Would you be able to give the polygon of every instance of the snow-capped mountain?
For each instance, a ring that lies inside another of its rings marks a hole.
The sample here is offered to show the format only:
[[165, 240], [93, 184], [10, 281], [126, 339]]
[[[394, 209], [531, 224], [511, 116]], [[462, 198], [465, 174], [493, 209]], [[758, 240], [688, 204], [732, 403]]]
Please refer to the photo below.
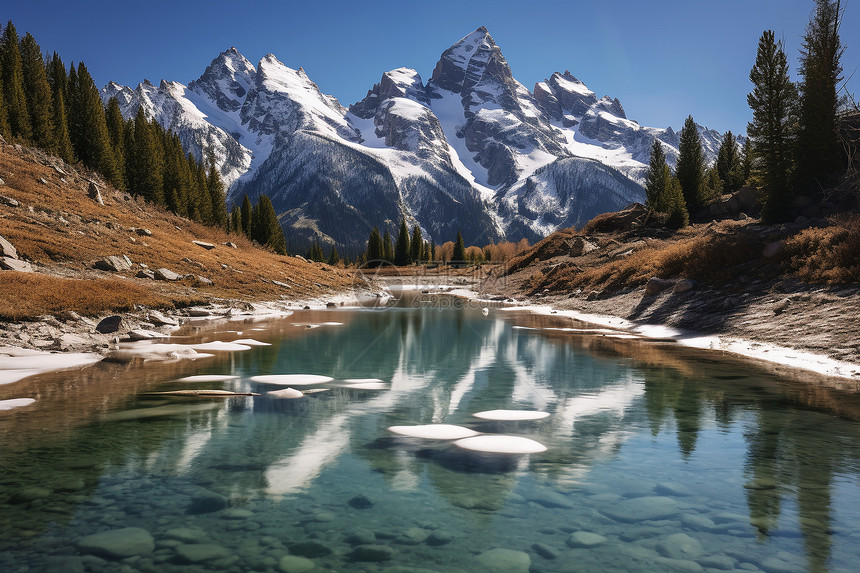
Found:
[[[164, 81], [157, 87], [146, 80], [133, 89], [110, 82], [102, 91], [103, 98], [117, 97], [124, 117], [133, 117], [139, 109], [165, 127], [178, 133], [185, 148], [198, 156], [212, 154], [228, 187], [228, 203], [238, 203], [246, 192], [252, 200], [263, 193], [271, 198], [287, 234], [295, 240], [314, 239], [353, 249], [362, 246], [373, 226], [394, 230], [402, 217], [421, 227], [424, 237], [444, 243], [461, 230], [467, 243], [481, 245], [501, 239], [538, 238], [558, 228], [582, 224], [594, 216], [644, 199], [643, 180], [653, 140], [663, 141], [669, 163], [676, 161], [679, 137], [675, 130], [644, 127], [628, 119], [618, 99], [599, 98], [569, 72], [554, 73], [531, 91], [516, 80], [492, 36], [482, 26], [444, 51], [426, 84], [416, 70], [401, 68], [385, 72], [364, 99], [347, 108], [319, 89], [302, 68], [290, 69], [270, 53], [255, 67], [233, 47], [216, 57], [201, 76], [187, 85]], [[715, 157], [722, 134], [700, 128], [707, 157]]]

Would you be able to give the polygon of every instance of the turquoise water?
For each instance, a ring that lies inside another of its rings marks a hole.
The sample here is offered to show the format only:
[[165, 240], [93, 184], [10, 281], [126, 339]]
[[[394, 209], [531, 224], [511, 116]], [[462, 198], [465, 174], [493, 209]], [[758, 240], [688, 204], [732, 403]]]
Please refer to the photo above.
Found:
[[[300, 313], [282, 322], [219, 325], [241, 331], [192, 333], [198, 339], [256, 338], [273, 344], [192, 363], [101, 364], [82, 372], [51, 374], [17, 384], [15, 393], [37, 397], [35, 407], [0, 414], [0, 571], [288, 571], [616, 571], [856, 571], [860, 549], [860, 400], [855, 396], [780, 379], [741, 362], [723, 362], [664, 344], [648, 344], [551, 329], [571, 325], [554, 319], [492, 309], [490, 314], [433, 300], [399, 309]], [[479, 431], [530, 437], [546, 446], [548, 451], [522, 457], [464, 451], [449, 442], [400, 438], [386, 431], [390, 425], [454, 423]], [[316, 387], [330, 390], [295, 400], [272, 399], [264, 393], [281, 387], [250, 382], [251, 375], [297, 373], [325, 375], [336, 380]], [[262, 395], [215, 400], [154, 396], [145, 393], [191, 387], [258, 392]], [[550, 417], [530, 422], [483, 422], [471, 414], [500, 408], [547, 411]], [[235, 374], [238, 379], [221, 383], [179, 383], [176, 378], [193, 374]], [[377, 377], [387, 384], [382, 390], [339, 388], [339, 380]], [[340, 321], [344, 323], [309, 329], [292, 323]]]

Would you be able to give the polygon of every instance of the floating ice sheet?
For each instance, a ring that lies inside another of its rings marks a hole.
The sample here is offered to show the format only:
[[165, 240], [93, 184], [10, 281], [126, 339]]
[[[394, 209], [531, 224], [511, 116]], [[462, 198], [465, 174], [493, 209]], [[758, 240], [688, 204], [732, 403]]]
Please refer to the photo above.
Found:
[[266, 342], [259, 341], [249, 338], [244, 339], [238, 339], [230, 342], [233, 344], [238, 344], [250, 346], [271, 346], [271, 344]]
[[194, 375], [178, 379], [177, 382], [222, 382], [237, 379], [240, 377], [236, 375]]
[[273, 391], [267, 392], [266, 396], [274, 398], [285, 399], [294, 399], [303, 398], [304, 394], [299, 390], [289, 387], [284, 389]]
[[544, 452], [548, 449], [538, 442], [524, 437], [504, 435], [481, 435], [457, 440], [453, 443], [461, 448], [473, 451], [481, 452], [507, 454], [528, 454]]
[[498, 409], [496, 410], [484, 411], [474, 414], [474, 416], [481, 419], [499, 421], [512, 421], [535, 420], [546, 418], [551, 414], [544, 412], [525, 410], [512, 410]]
[[388, 431], [399, 435], [418, 438], [445, 440], [454, 440], [478, 436], [478, 432], [465, 427], [455, 425], [443, 424], [429, 424], [425, 425], [405, 426], [392, 426], [388, 428]]
[[297, 385], [307, 385], [322, 384], [332, 382], [333, 378], [325, 376], [306, 374], [286, 374], [284, 375], [264, 375], [254, 376], [250, 378], [251, 381], [263, 384], [284, 385], [284, 386]]
[[35, 402], [35, 399], [29, 398], [19, 398], [17, 399], [0, 400], [0, 411], [9, 410], [16, 408], [27, 406]]
[[189, 347], [195, 350], [229, 352], [250, 350], [251, 349], [250, 345], [219, 341], [213, 341], [211, 342], [189, 345]]

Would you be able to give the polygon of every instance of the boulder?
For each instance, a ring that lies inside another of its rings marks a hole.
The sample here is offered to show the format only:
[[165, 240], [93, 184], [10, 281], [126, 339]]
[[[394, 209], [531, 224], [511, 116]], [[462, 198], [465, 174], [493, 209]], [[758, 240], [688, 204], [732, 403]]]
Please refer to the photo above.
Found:
[[657, 544], [656, 549], [662, 556], [672, 559], [693, 559], [700, 556], [704, 553], [702, 546], [697, 540], [684, 533], [678, 533], [669, 536]]
[[221, 559], [230, 555], [229, 551], [220, 545], [214, 544], [192, 543], [179, 545], [175, 549], [178, 559], [184, 563], [199, 563], [216, 559]]
[[238, 249], [238, 247], [235, 243], [231, 242], [224, 242], [226, 243], [222, 243], [226, 246], [233, 249]]
[[673, 293], [682, 293], [694, 289], [696, 285], [696, 281], [689, 279], [679, 279], [675, 284], [673, 289]]
[[765, 247], [761, 255], [765, 258], [773, 258], [781, 256], [785, 251], [786, 246], [784, 241], [780, 240], [778, 241], [772, 242], [765, 246]]
[[97, 269], [110, 272], [117, 272], [126, 271], [131, 269], [131, 262], [125, 257], [109, 256], [95, 262], [93, 266]]
[[213, 492], [202, 489], [192, 497], [191, 502], [187, 510], [187, 514], [200, 514], [209, 513], [221, 510], [227, 507], [227, 500], [225, 497]]
[[6, 257], [14, 259], [18, 259], [17, 251], [13, 245], [7, 240], [4, 237], [0, 236], [0, 257]]
[[215, 248], [216, 245], [212, 243], [196, 240], [192, 240], [192, 243], [203, 248], [207, 250], [211, 250]]
[[210, 286], [214, 285], [214, 283], [211, 279], [204, 277], [200, 275], [196, 275], [194, 279], [197, 284], [201, 286]]
[[168, 269], [164, 268], [158, 268], [154, 273], [155, 279], [159, 280], [170, 281], [176, 281], [181, 280], [182, 276]]
[[570, 246], [570, 256], [575, 257], [584, 255], [598, 249], [598, 247], [581, 237], [577, 236], [568, 242]]
[[118, 560], [141, 555], [148, 555], [154, 551], [154, 540], [148, 531], [134, 526], [122, 529], [112, 530], [91, 535], [83, 538], [78, 544], [78, 549], [83, 553], [87, 553]]
[[156, 279], [156, 274], [151, 270], [147, 269], [143, 269], [139, 271], [134, 275], [138, 278], [142, 278], [154, 280]]
[[651, 277], [647, 282], [645, 288], [645, 296], [654, 296], [665, 290], [674, 286], [675, 285], [675, 281], [655, 277]]
[[96, 331], [103, 334], [110, 334], [119, 331], [122, 320], [122, 316], [114, 315], [101, 320], [96, 327]]
[[97, 185], [92, 181], [90, 180], [87, 193], [89, 198], [93, 200], [100, 205], [105, 205], [99, 189]]
[[601, 535], [585, 531], [576, 531], [570, 535], [566, 542], [568, 546], [575, 548], [589, 548], [601, 545], [607, 542], [607, 538]]
[[129, 338], [136, 341], [141, 340], [149, 340], [153, 339], [166, 338], [170, 336], [155, 331], [143, 329], [135, 329], [131, 330], [127, 333]]
[[28, 262], [8, 257], [0, 257], [0, 269], [24, 272], [32, 272], [32, 265]]
[[136, 227], [135, 232], [138, 236], [150, 236], [153, 234], [152, 233], [149, 229], [145, 228], [137, 228]]
[[290, 555], [282, 557], [279, 563], [279, 569], [284, 573], [304, 573], [315, 568], [315, 565], [313, 561], [304, 557]]
[[390, 560], [393, 556], [394, 552], [390, 547], [382, 545], [359, 545], [354, 548], [351, 554], [351, 558], [356, 561], [369, 562], [378, 562]]
[[166, 325], [173, 326], [177, 326], [179, 322], [175, 319], [168, 317], [157, 311], [151, 310], [148, 316], [151, 322], [158, 326]]
[[529, 573], [531, 562], [528, 554], [524, 552], [501, 548], [496, 548], [482, 553], [475, 558], [479, 564], [478, 570], [495, 573]]
[[[2, 204], [11, 207], [19, 207], [19, 202], [13, 198], [4, 196], [0, 196], [0, 204]], [[2, 179], [0, 179], [0, 182], [2, 182]]]

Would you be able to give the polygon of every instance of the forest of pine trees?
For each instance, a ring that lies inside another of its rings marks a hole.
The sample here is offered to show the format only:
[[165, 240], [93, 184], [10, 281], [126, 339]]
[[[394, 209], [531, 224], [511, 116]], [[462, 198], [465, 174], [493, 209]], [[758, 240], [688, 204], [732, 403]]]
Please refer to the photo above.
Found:
[[693, 118], [688, 116], [681, 132], [677, 169], [673, 173], [666, 164], [665, 151], [659, 141], [655, 140], [646, 177], [646, 205], [652, 212], [665, 214], [667, 227], [678, 228], [687, 225], [690, 213], [694, 213], [718, 195], [736, 191], [746, 183], [762, 189], [762, 219], [767, 222], [778, 222], [793, 218], [792, 203], [799, 195], [812, 204], [826, 199], [826, 191], [836, 186], [845, 174], [847, 157], [839, 137], [839, 112], [842, 101], [838, 93], [842, 70], [840, 59], [844, 50], [839, 37], [842, 8], [839, 0], [816, 0], [800, 54], [800, 81], [797, 86], [791, 81], [788, 61], [781, 41], [777, 41], [773, 31], [765, 31], [760, 38], [754, 65], [749, 76], [754, 88], [747, 98], [753, 117], [742, 149], [731, 130], [724, 135], [715, 164], [709, 168], [705, 165], [701, 142]]
[[191, 154], [184, 151], [178, 136], [147, 118], [141, 107], [134, 118], [125, 121], [115, 97], [104, 106], [100, 93], [84, 63], [72, 64], [67, 68], [57, 52], [46, 58], [34, 37], [28, 33], [21, 38], [10, 20], [0, 36], [0, 133], [5, 139], [37, 147], [54, 154], [70, 164], [78, 162], [102, 175], [111, 185], [192, 220], [244, 234], [279, 253], [286, 254], [286, 242], [270, 200], [263, 196], [253, 209], [248, 202], [232, 212], [238, 221], [228, 216], [225, 200], [225, 188], [212, 156], [199, 161]]

